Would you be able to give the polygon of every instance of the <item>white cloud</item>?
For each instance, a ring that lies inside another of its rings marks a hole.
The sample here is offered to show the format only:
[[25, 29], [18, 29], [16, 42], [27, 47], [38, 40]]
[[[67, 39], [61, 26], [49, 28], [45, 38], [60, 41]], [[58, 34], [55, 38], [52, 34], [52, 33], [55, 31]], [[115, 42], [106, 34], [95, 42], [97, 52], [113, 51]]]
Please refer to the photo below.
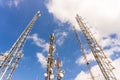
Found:
[[36, 55], [38, 59], [38, 60], [43, 68], [46, 68], [46, 63], [47, 65], [46, 57], [45, 59], [44, 53], [48, 52], [49, 48], [49, 42], [48, 44], [45, 40], [38, 37], [38, 34], [34, 34], [30, 36], [28, 36], [28, 39], [32, 39], [34, 44], [39, 47], [43, 49], [42, 50], [41, 52], [37, 52]]
[[109, 36], [104, 39], [102, 39], [101, 38], [100, 43], [102, 43], [101, 45], [103, 48], [108, 47], [109, 47], [109, 49], [105, 49], [104, 51], [108, 57], [112, 56], [112, 55], [116, 53], [114, 52], [120, 52], [120, 43], [119, 42], [120, 40], [118, 35], [116, 38], [112, 38]]
[[[93, 34], [95, 31], [96, 35], [95, 33], [94, 35], [100, 44], [103, 48], [108, 46], [112, 47], [109, 49], [105, 49], [105, 54], [110, 57], [112, 55], [116, 53], [114, 51], [120, 52], [120, 43], [119, 45], [120, 39], [120, 20], [120, 0], [49, 0], [46, 4], [46, 5], [48, 9], [49, 13], [52, 13], [54, 17], [63, 23], [69, 22], [72, 26], [73, 25], [77, 26], [77, 30], [79, 27], [77, 25], [75, 18], [75, 16], [77, 13], [84, 18], [84, 17], [87, 19], [83, 19], [86, 24], [88, 25], [92, 25], [93, 27], [88, 26], [92, 32]], [[84, 63], [84, 59], [85, 58], [81, 57], [80, 58], [76, 60], [76, 63], [80, 65]], [[87, 74], [82, 72], [82, 73], [78, 74], [80, 75], [76, 77], [75, 80], [78, 80], [83, 79], [84, 74]], [[116, 34], [117, 37], [113, 38], [110, 37], [111, 34]], [[119, 61], [118, 58], [112, 63], [115, 63], [120, 62], [120, 59]], [[103, 39], [103, 37], [106, 37], [106, 39]], [[90, 58], [92, 54], [90, 52]], [[118, 65], [117, 68], [118, 69], [119, 69]], [[120, 72], [117, 74], [116, 74], [117, 76]], [[89, 21], [88, 22], [88, 23], [85, 22]], [[92, 60], [94, 60], [93, 57]], [[98, 79], [97, 79], [95, 80], [100, 80]], [[97, 72], [96, 70], [95, 73]], [[82, 78], [79, 77], [81, 76]], [[86, 80], [88, 80], [87, 78]], [[101, 80], [103, 80], [102, 78]], [[120, 67], [120, 64], [119, 65]]]
[[9, 0], [8, 5], [10, 7], [14, 6], [17, 7], [18, 7], [18, 5], [24, 0]]
[[[101, 73], [99, 68], [97, 67], [99, 66], [93, 66], [92, 69], [91, 69], [94, 76], [94, 79], [97, 80], [105, 80]], [[82, 80], [80, 79], [88, 80], [92, 80], [90, 74], [87, 72], [81, 71], [75, 78], [74, 80]]]
[[[119, 33], [120, 27], [119, 28], [120, 24], [120, 22], [119, 24], [120, 18], [120, 7], [119, 3], [120, 5], [120, 0], [115, 0], [117, 1], [111, 0], [49, 0], [46, 4], [46, 5], [48, 9], [49, 13], [52, 13], [54, 17], [63, 23], [68, 22], [72, 24], [70, 25], [74, 25], [77, 26], [77, 30], [79, 28], [76, 22], [75, 17], [76, 14], [79, 13], [79, 15], [86, 18], [87, 20], [87, 21], [84, 18], [84, 22], [86, 22], [88, 21], [88, 24], [93, 26], [92, 28], [88, 27], [92, 30], [92, 33], [96, 32], [97, 33], [93, 36], [95, 36], [99, 42], [103, 39], [102, 38], [107, 36], [107, 37], [112, 34], [115, 34], [120, 37], [120, 31]], [[104, 45], [102, 42], [100, 45]], [[116, 39], [116, 40], [120, 40], [120, 39]]]
[[10, 7], [10, 8], [14, 6], [14, 7], [18, 7], [18, 5], [24, 0], [11, 0], [3, 1], [5, 0], [0, 0], [0, 5], [2, 6], [6, 6]]
[[120, 36], [117, 35], [115, 38], [110, 38], [112, 37], [108, 36], [103, 39], [102, 38], [100, 43], [102, 43], [102, 45], [101, 45], [103, 48], [107, 46], [113, 47], [118, 46], [120, 46], [119, 40], [120, 40], [119, 38]]
[[[79, 65], [85, 64], [85, 60], [83, 56], [81, 56], [74, 62]], [[85, 56], [87, 56], [87, 60], [90, 61], [88, 62], [95, 61], [95, 59], [92, 53], [90, 53]]]
[[38, 60], [43, 68], [47, 67], [46, 66], [46, 59], [44, 55], [43, 54], [44, 52], [48, 52], [49, 48], [49, 45], [45, 40], [38, 37], [38, 34], [34, 34], [30, 36], [28, 36], [28, 39], [32, 39], [34, 43], [34, 44], [43, 49], [42, 52], [37, 52], [37, 55], [36, 53]]
[[119, 10], [120, 6], [120, 2], [119, 0], [113, 1], [115, 0], [73, 0], [75, 1], [71, 0], [49, 0], [46, 4], [47, 7], [49, 12], [53, 14], [55, 18], [56, 17], [59, 20], [64, 23], [66, 22], [70, 22], [72, 25], [76, 25], [75, 17], [76, 13], [78, 13], [83, 17], [88, 18], [86, 19], [90, 22], [88, 23], [93, 25], [91, 26], [94, 26], [97, 30], [103, 34], [106, 34], [107, 35], [114, 32], [114, 33], [118, 33], [120, 28], [119, 25], [120, 27], [119, 19], [120, 21], [120, 8]]
[[59, 32], [61, 31], [57, 32], [59, 31], [55, 32], [56, 42], [60, 47], [64, 42], [64, 41], [68, 34], [67, 32]]
[[120, 75], [119, 77], [120, 71], [120, 67], [119, 69], [120, 65], [120, 58], [116, 59], [113, 63], [114, 68], [115, 66], [115, 71], [114, 69], [115, 74], [118, 79], [119, 80], [120, 80]]
[[43, 48], [43, 52], [48, 52], [49, 48], [49, 42], [48, 44], [45, 40], [38, 37], [38, 34], [34, 34], [30, 36], [29, 35], [28, 39], [32, 39], [35, 44], [39, 47]]
[[90, 78], [90, 76], [88, 76], [89, 74], [83, 71], [82, 71], [78, 74], [80, 75], [76, 75], [78, 76], [73, 80], [82, 80], [80, 79], [85, 80], [91, 79]]
[[[99, 68], [98, 65], [96, 65], [91, 68], [93, 69], [91, 69], [95, 78], [95, 80], [105, 80], [102, 74], [101, 73]], [[115, 75], [117, 78], [117, 80], [120, 80], [120, 75], [119, 77], [120, 69], [119, 70], [120, 62], [120, 58], [117, 59], [112, 62], [113, 66], [114, 64], [115, 69], [113, 70], [115, 74]], [[90, 74], [83, 71], [81, 71], [76, 77], [74, 80], [82, 80], [80, 79], [88, 80], [88, 77], [90, 80]]]
[[38, 52], [37, 55], [38, 60], [43, 68], [47, 68], [46, 67], [47, 62], [45, 56], [41, 53]]
[[120, 47], [118, 46], [114, 46], [116, 47], [112, 47], [112, 48], [108, 50], [109, 49], [104, 50], [104, 52], [108, 55], [106, 56], [110, 57], [116, 53], [114, 52], [120, 52]]
[[81, 56], [74, 62], [79, 65], [84, 64], [85, 64], [85, 61], [83, 56]]
[[[108, 58], [109, 57], [110, 57], [114, 55], [118, 55], [114, 53], [116, 52], [120, 52], [120, 45], [118, 37], [117, 38], [117, 39], [112, 38], [109, 36], [107, 37], [106, 38], [101, 40], [100, 43], [103, 43], [100, 45], [104, 48], [107, 47], [111, 47], [109, 49], [105, 49], [104, 52]], [[80, 56], [76, 61], [76, 62], [78, 65], [85, 64], [85, 61], [83, 56]], [[88, 61], [92, 61], [95, 60], [95, 59], [92, 53], [89, 51], [88, 53], [90, 54], [87, 54], [87, 57]]]

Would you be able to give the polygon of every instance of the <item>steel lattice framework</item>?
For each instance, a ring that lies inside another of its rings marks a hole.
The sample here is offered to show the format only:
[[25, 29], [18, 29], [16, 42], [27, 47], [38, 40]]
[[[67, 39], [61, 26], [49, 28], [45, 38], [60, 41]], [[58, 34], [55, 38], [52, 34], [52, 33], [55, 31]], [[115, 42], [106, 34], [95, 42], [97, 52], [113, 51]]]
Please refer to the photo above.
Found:
[[54, 34], [51, 34], [50, 36], [50, 40], [49, 51], [47, 61], [47, 76], [46, 78], [45, 76], [46, 80], [53, 80], [51, 78], [55, 75], [53, 75], [54, 61], [54, 57], [53, 59], [54, 53]]
[[[63, 66], [62, 65], [59, 61], [59, 59], [57, 55], [56, 60], [54, 60], [54, 41], [55, 37], [54, 34], [51, 34], [50, 37], [49, 50], [47, 60], [47, 67], [45, 75], [44, 73], [45, 79], [45, 80], [61, 80], [64, 76], [64, 70], [59, 71], [61, 70], [59, 69]], [[56, 67], [56, 75], [53, 73], [55, 73], [54, 69], [55, 71], [55, 65]], [[55, 78], [56, 78], [57, 79], [55, 79]]]
[[17, 66], [18, 62], [22, 55], [23, 47], [27, 37], [31, 30], [33, 26], [33, 25], [40, 15], [40, 11], [38, 11], [33, 18], [29, 24], [28, 24], [26, 28], [17, 40], [10, 49], [7, 53], [8, 53], [8, 54], [2, 62], [0, 66], [0, 80], [10, 80], [11, 76], [12, 76], [13, 72]]
[[89, 29], [84, 23], [82, 19], [79, 15], [76, 15], [76, 19], [81, 30], [85, 38], [86, 39], [90, 49], [91, 49], [92, 52], [96, 60], [96, 62], [97, 62], [100, 69], [105, 79], [106, 80], [117, 80], [113, 72], [113, 68], [114, 68], [110, 63], [110, 62], [107, 57], [104, 53], [102, 49], [96, 40], [93, 36]]

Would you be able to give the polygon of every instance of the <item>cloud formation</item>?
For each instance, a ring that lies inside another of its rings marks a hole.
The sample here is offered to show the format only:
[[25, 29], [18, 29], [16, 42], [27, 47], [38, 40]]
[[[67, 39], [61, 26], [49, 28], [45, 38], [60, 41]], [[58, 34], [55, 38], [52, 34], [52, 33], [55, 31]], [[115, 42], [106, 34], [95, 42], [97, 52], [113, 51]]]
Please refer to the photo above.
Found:
[[38, 62], [40, 62], [41, 66], [44, 68], [46, 68], [47, 62], [45, 57], [42, 53], [38, 52], [37, 54]]
[[3, 1], [5, 0], [0, 0], [0, 5], [3, 6], [8, 6], [9, 8], [14, 7], [18, 7], [18, 5], [24, 0], [7, 0]]
[[48, 43], [43, 39], [38, 37], [38, 34], [34, 34], [30, 36], [29, 35], [28, 39], [32, 39], [34, 43], [34, 44], [41, 48], [43, 48], [43, 51], [41, 52], [48, 52], [49, 48], [49, 43]]
[[[105, 49], [104, 50], [104, 51], [108, 57], [109, 61], [113, 63], [112, 64], [115, 68], [114, 72], [117, 78], [117, 80], [119, 80], [120, 78], [118, 74], [120, 73], [119, 67], [120, 65], [120, 58], [118, 58], [116, 52], [120, 52], [120, 44], [118, 42], [120, 41], [118, 39], [110, 37], [111, 36], [109, 36], [105, 38], [100, 42], [103, 43], [102, 46], [103, 48], [107, 48]], [[94, 65], [93, 67], [92, 65], [92, 72], [94, 73], [95, 77], [96, 80], [105, 80], [99, 69], [98, 65]], [[88, 80], [88, 78], [90, 75], [90, 74], [84, 71], [82, 71], [76, 76], [75, 80], [79, 80], [85, 78], [85, 80]], [[85, 62], [85, 60], [83, 56], [81, 56], [76, 60], [76, 64], [80, 65], [78, 66], [86, 65]], [[90, 61], [95, 61], [95, 58], [94, 58], [92, 53], [90, 51], [88, 55], [87, 53], [87, 58], [90, 63], [92, 62]], [[115, 59], [116, 60], [111, 60], [110, 56], [111, 57], [114, 57]], [[119, 37], [117, 36], [116, 36], [117, 38]]]
[[[46, 6], [48, 8], [49, 13], [52, 13], [54, 17], [63, 23], [66, 23], [67, 22], [70, 23], [72, 26], [75, 25], [76, 27], [79, 30], [79, 28], [76, 22], [75, 17], [76, 14], [78, 13], [79, 15], [82, 16], [83, 20], [84, 23], [86, 23], [92, 32], [92, 33], [96, 33], [96, 34], [94, 34], [94, 35], [97, 39], [100, 44], [102, 46], [102, 48], [104, 48], [105, 54], [109, 57], [113, 56], [115, 54], [115, 51], [120, 52], [120, 44], [119, 43], [120, 42], [120, 33], [119, 30], [120, 30], [120, 0], [50, 0], [46, 3]], [[80, 79], [88, 80], [86, 79], [86, 74], [88, 76], [89, 74], [83, 71], [83, 72], [80, 72], [81, 73], [76, 76], [75, 80], [80, 80]], [[116, 73], [116, 75], [119, 75], [117, 74], [119, 72], [120, 73], [119, 70], [117, 70], [117, 69], [119, 69], [118, 65], [120, 66], [120, 63], [119, 63], [120, 61], [119, 61], [119, 58], [117, 58], [113, 61], [113, 64], [116, 64], [114, 65], [116, 68], [118, 68], [116, 69], [118, 72], [115, 72]], [[79, 59], [77, 59], [77, 61], [76, 61], [77, 64], [83, 64], [84, 62], [83, 62], [84, 60], [83, 60], [85, 58], [81, 57]], [[96, 65], [92, 67], [92, 70], [94, 68], [94, 69], [98, 69], [97, 65]], [[92, 58], [92, 60], [94, 60], [93, 55], [90, 53], [90, 54], [88, 54]], [[100, 78], [95, 80], [104, 80], [103, 77]], [[115, 34], [115, 36], [110, 36], [112, 35]], [[97, 72], [95, 71], [95, 75]], [[92, 25], [93, 27], [90, 26]], [[119, 76], [117, 76], [118, 78]]]
[[[105, 80], [102, 74], [101, 73], [99, 68], [98, 65], [96, 65], [91, 68], [93, 69], [91, 69], [95, 78], [95, 80]], [[120, 80], [120, 75], [119, 77], [120, 69], [119, 70], [120, 62], [120, 58], [117, 59], [112, 62], [112, 65], [116, 68], [112, 71], [114, 71], [115, 75], [117, 78], [117, 80]], [[87, 80], [91, 78], [89, 73], [84, 71], [81, 71], [76, 77], [74, 80], [81, 80], [82, 79]]]
[[[64, 0], [49, 0], [46, 4], [46, 5], [48, 9], [49, 13], [52, 13], [54, 17], [63, 23], [64, 23], [68, 22], [72, 24], [70, 25], [74, 25], [78, 26], [75, 19], [75, 15], [78, 13], [81, 16], [86, 18], [88, 20], [86, 21], [84, 18], [84, 22], [88, 25], [92, 25], [93, 27], [88, 26], [90, 29], [92, 33], [97, 33], [93, 35], [97, 38], [97, 39], [100, 44], [103, 48], [106, 46], [112, 46], [113, 47], [112, 48], [117, 46], [118, 48], [117, 44], [119, 44], [120, 36], [120, 31], [119, 33], [120, 27], [120, 22], [119, 24], [120, 18], [120, 2], [119, 0], [113, 1], [115, 0], [100, 0], [102, 1], [96, 0], [91, 0], [93, 1], [87, 0]], [[114, 34], [118, 37], [113, 38], [115, 39], [110, 38], [110, 34], [111, 35]], [[106, 37], [106, 39], [102, 39], [105, 37]], [[113, 46], [112, 45], [114, 44], [112, 43], [116, 44]], [[112, 54], [113, 53], [109, 54], [112, 55]], [[88, 21], [88, 23], [86, 22]], [[78, 30], [78, 27], [77, 28]]]
[[57, 45], [61, 46], [64, 42], [66, 37], [67, 37], [68, 33], [66, 32], [57, 32], [59, 31], [55, 32], [56, 42]]
[[120, 6], [120, 2], [119, 0], [113, 1], [115, 0], [73, 0], [75, 1], [71, 0], [49, 0], [46, 4], [47, 7], [49, 12], [53, 14], [55, 18], [56, 18], [62, 22], [65, 23], [65, 22], [69, 22], [73, 25], [76, 25], [75, 16], [77, 13], [81, 16], [87, 18], [87, 22], [88, 21], [90, 25], [94, 26], [95, 30], [99, 31], [100, 32], [104, 35], [108, 35], [112, 33], [119, 33], [120, 25], [119, 21], [120, 19], [120, 8], [119, 10]]
[[[85, 60], [83, 56], [80, 56], [75, 62], [76, 64], [81, 65], [85, 64], [86, 66]], [[87, 54], [87, 59], [89, 62], [94, 61], [95, 61], [95, 59], [92, 53], [88, 53], [90, 54]]]
[[[45, 58], [44, 53], [48, 52], [46, 53], [48, 53], [49, 49], [49, 43], [48, 43], [43, 39], [38, 37], [38, 34], [34, 33], [36, 34], [32, 34], [31, 36], [28, 36], [28, 40], [29, 39], [33, 40], [33, 43], [37, 46], [43, 49], [42, 50], [41, 52], [37, 52], [36, 55], [40, 64], [41, 64], [42, 68], [46, 68], [46, 62], [47, 64], [46, 60], [46, 56]], [[55, 31], [55, 36], [56, 44], [60, 46], [63, 44], [65, 39], [67, 35], [67, 32], [64, 32], [55, 30], [54, 33]], [[56, 51], [56, 46], [55, 49]], [[55, 46], [55, 45], [54, 44], [54, 46]]]
[[37, 52], [36, 55], [38, 59], [38, 60], [40, 63], [42, 67], [43, 68], [47, 67], [46, 66], [47, 61], [46, 63], [46, 56], [45, 58], [44, 53], [48, 52], [49, 48], [49, 44], [43, 39], [38, 37], [38, 34], [34, 34], [30, 36], [28, 36], [28, 39], [32, 39], [34, 44], [43, 49], [42, 50], [41, 52]]

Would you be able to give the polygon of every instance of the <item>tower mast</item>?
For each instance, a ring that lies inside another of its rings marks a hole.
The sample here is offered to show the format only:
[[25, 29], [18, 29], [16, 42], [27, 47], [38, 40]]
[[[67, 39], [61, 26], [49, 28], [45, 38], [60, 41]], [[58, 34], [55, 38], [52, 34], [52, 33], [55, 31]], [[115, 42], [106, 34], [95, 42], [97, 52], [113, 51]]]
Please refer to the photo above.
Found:
[[45, 80], [52, 80], [54, 77], [53, 71], [54, 67], [54, 58], [53, 60], [54, 54], [53, 56], [54, 52], [54, 34], [51, 34], [50, 36], [50, 40], [49, 51], [47, 61], [47, 73], [45, 73]]
[[87, 66], [90, 73], [90, 75], [92, 79], [93, 80], [95, 80], [93, 74], [91, 70], [91, 67], [89, 62], [87, 58], [87, 55], [81, 41], [78, 33], [75, 27], [73, 26], [74, 31], [79, 44], [83, 55], [85, 60], [85, 62]]
[[117, 80], [113, 72], [113, 67], [110, 63], [110, 62], [107, 57], [104, 53], [102, 49], [96, 40], [93, 36], [88, 28], [83, 22], [80, 16], [78, 15], [76, 15], [76, 19], [79, 26], [85, 38], [86, 39], [90, 49], [91, 49], [92, 52], [95, 58], [96, 62], [97, 62], [100, 69], [105, 79], [106, 80]]
[[4, 60], [2, 62], [0, 66], [0, 80], [10, 80], [11, 77], [13, 72], [16, 67], [18, 62], [22, 55], [22, 51], [24, 44], [25, 41], [33, 26], [33, 25], [40, 15], [40, 11], [38, 11], [35, 15], [31, 21], [27, 26], [26, 28], [17, 40], [10, 49], [7, 53], [8, 53], [8, 54]]
[[[45, 75], [44, 73], [45, 79], [46, 80], [55, 80], [54, 75], [57, 77], [56, 78], [56, 80], [61, 80], [64, 76], [64, 71], [63, 70], [61, 71], [59, 70], [61, 66], [60, 62], [59, 64], [58, 55], [56, 61], [54, 61], [54, 38], [55, 38], [54, 34], [51, 34], [50, 36], [50, 40], [49, 49], [47, 61], [47, 69]], [[57, 69], [56, 74], [57, 75], [54, 74], [54, 71], [55, 65]]]

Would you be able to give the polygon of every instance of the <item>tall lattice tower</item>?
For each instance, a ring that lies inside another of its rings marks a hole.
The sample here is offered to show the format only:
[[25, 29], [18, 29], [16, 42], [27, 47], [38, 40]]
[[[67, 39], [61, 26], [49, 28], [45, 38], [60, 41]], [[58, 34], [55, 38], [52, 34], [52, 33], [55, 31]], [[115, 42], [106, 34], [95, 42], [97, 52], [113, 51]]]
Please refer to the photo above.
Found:
[[77, 31], [75, 27], [73, 26], [74, 31], [77, 39], [82, 52], [84, 59], [88, 69], [92, 80], [96, 80], [95, 79], [91, 70], [91, 66], [87, 58], [87, 53], [86, 53], [81, 41], [81, 40]]
[[12, 76], [13, 72], [17, 66], [18, 62], [22, 55], [23, 48], [25, 41], [33, 26], [33, 25], [40, 15], [40, 11], [38, 11], [33, 18], [29, 24], [28, 24], [26, 28], [17, 40], [10, 49], [7, 53], [8, 53], [4, 60], [2, 62], [0, 66], [0, 80], [10, 80], [11, 76]]
[[[45, 75], [44, 73], [45, 80], [61, 80], [64, 76], [64, 70], [62, 70], [60, 71], [61, 66], [62, 68], [60, 61], [59, 63], [58, 55], [55, 61], [54, 60], [54, 41], [55, 37], [54, 34], [51, 34], [50, 37], [49, 49], [47, 61], [47, 69]], [[55, 65], [56, 67], [56, 74], [53, 73], [55, 73], [54, 69], [55, 71]]]
[[49, 51], [47, 61], [47, 73], [45, 73], [45, 80], [53, 80], [54, 76], [53, 72], [54, 66], [54, 34], [51, 34], [50, 36], [50, 40]]
[[97, 62], [100, 69], [105, 79], [106, 80], [117, 80], [113, 72], [113, 68], [114, 68], [110, 63], [110, 62], [104, 53], [102, 49], [96, 40], [93, 36], [89, 29], [88, 28], [84, 23], [82, 20], [82, 18], [78, 15], [76, 15], [76, 19], [81, 30], [85, 38], [86, 39], [90, 49], [91, 49], [92, 52], [95, 58], [96, 62]]

